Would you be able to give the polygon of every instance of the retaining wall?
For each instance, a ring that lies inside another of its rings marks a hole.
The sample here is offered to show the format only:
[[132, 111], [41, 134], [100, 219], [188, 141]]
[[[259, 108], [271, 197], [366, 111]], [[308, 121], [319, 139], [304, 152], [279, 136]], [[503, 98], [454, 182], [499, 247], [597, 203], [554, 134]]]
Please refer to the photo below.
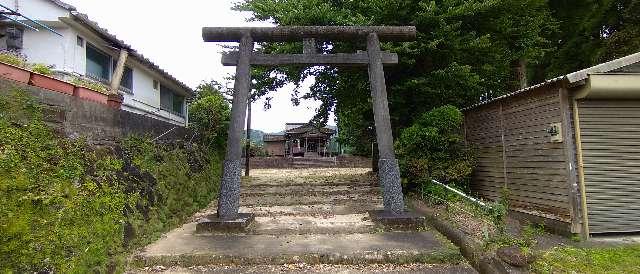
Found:
[[107, 104], [85, 100], [81, 98], [67, 94], [44, 89], [0, 78], [0, 96], [7, 96], [10, 89], [16, 87], [27, 91], [41, 102], [43, 107], [44, 120], [60, 134], [70, 138], [85, 137], [89, 143], [98, 144], [115, 142], [129, 135], [147, 135], [153, 138], [163, 135], [159, 140], [179, 140], [190, 139], [192, 135], [188, 129], [143, 115], [137, 114], [108, 106]]

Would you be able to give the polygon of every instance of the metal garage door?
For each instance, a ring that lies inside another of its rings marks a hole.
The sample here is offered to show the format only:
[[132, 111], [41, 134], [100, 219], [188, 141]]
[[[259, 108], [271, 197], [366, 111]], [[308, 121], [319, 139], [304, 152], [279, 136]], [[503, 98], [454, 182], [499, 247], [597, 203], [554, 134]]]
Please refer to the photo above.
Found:
[[586, 100], [578, 102], [579, 110], [584, 168], [584, 175], [590, 233], [621, 232], [631, 232], [640, 231], [640, 101], [629, 100], [623, 101]]

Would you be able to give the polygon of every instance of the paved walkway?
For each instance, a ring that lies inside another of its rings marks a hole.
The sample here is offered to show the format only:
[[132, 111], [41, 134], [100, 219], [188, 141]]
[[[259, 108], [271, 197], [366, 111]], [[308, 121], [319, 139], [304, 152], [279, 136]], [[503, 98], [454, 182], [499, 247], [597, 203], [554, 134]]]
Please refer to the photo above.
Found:
[[382, 208], [382, 199], [374, 177], [369, 174], [367, 169], [307, 169], [285, 170], [252, 170], [252, 176], [243, 180], [241, 203], [241, 212], [253, 212], [257, 217], [249, 232], [241, 234], [195, 234], [195, 222], [198, 218], [215, 212], [215, 205], [197, 214], [192, 221], [168, 233], [137, 255], [133, 264], [144, 267], [135, 271], [142, 272], [191, 273], [429, 273], [476, 273], [464, 261], [456, 248], [436, 231], [426, 227], [411, 231], [390, 231], [371, 222], [367, 211]]

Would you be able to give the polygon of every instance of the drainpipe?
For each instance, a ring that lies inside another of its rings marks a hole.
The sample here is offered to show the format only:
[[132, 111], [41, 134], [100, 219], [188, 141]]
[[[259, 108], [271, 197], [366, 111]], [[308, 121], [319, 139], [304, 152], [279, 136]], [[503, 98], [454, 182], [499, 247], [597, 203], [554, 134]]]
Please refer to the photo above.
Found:
[[588, 213], [586, 197], [586, 192], [584, 174], [584, 166], [582, 149], [581, 134], [579, 114], [579, 108], [577, 102], [577, 100], [573, 99], [572, 103], [574, 115], [574, 125], [576, 144], [576, 150], [578, 165], [578, 177], [581, 196], [582, 214], [583, 234], [582, 236], [585, 240], [589, 238], [590, 233], [589, 230], [588, 217]]

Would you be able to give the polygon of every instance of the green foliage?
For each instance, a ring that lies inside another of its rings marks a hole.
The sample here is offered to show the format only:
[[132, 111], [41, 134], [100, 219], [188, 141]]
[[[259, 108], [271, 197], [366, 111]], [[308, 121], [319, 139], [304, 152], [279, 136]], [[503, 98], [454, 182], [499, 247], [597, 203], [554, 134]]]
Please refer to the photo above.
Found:
[[122, 141], [125, 154], [130, 155], [131, 164], [144, 173], [152, 174], [155, 179], [150, 182], [144, 181], [129, 180], [127, 184], [129, 188], [139, 190], [134, 194], [144, 198], [137, 201], [135, 206], [136, 210], [127, 215], [129, 224], [133, 234], [132, 242], [127, 244], [133, 246], [142, 246], [159, 237], [161, 233], [184, 222], [194, 212], [208, 205], [211, 200], [217, 196], [218, 185], [216, 180], [221, 177], [219, 165], [222, 159], [216, 154], [208, 154], [207, 150], [201, 149], [194, 145], [190, 148], [159, 146], [153, 143], [149, 138], [132, 136]]
[[475, 159], [472, 152], [466, 148], [461, 132], [462, 114], [458, 109], [452, 106], [444, 106], [423, 114], [411, 127], [403, 130], [396, 143], [396, 149], [402, 173], [407, 178], [408, 183], [420, 185], [430, 184], [431, 178], [442, 182], [458, 183], [458, 187], [466, 188], [463, 184], [471, 173]]
[[0, 228], [0, 255], [3, 259], [1, 271], [33, 272], [48, 270], [59, 272], [106, 272], [108, 268], [115, 266], [122, 251], [123, 208], [133, 200], [122, 191], [124, 185], [113, 176], [115, 170], [121, 167], [121, 162], [111, 157], [98, 157], [96, 153], [87, 149], [82, 140], [72, 141], [56, 138], [55, 134], [41, 121], [36, 104], [23, 91], [15, 89], [0, 98], [0, 148], [0, 219], [4, 220]]
[[640, 245], [625, 245], [613, 247], [580, 248], [572, 247], [561, 247], [552, 249], [543, 253], [537, 261], [532, 265], [532, 271], [536, 273], [640, 273], [640, 264], [638, 264], [638, 258], [640, 258]]
[[108, 92], [108, 88], [103, 84], [102, 83], [87, 79], [83, 78], [81, 78], [75, 77], [77, 78], [72, 79], [71, 83], [75, 85], [81, 86], [89, 89], [103, 93], [107, 93]]
[[[331, 1], [309, 0], [276, 1], [272, 0], [244, 0], [235, 8], [252, 12], [255, 20], [268, 20], [280, 25], [415, 25], [418, 32], [416, 41], [407, 43], [383, 43], [382, 49], [399, 53], [399, 65], [385, 68], [386, 81], [390, 106], [390, 117], [396, 134], [413, 123], [416, 115], [447, 104], [459, 107], [467, 106], [480, 100], [500, 95], [510, 91], [513, 71], [512, 63], [523, 60], [534, 65], [552, 46], [546, 36], [555, 31], [556, 24], [549, 11], [546, 0], [480, 0], [464, 1], [460, 0], [440, 1], [404, 0]], [[375, 135], [367, 72], [360, 68], [316, 67], [310, 68], [292, 66], [266, 69], [260, 68], [260, 73], [253, 73], [258, 87], [268, 87], [260, 90], [272, 90], [290, 82], [298, 84], [312, 75], [315, 81], [308, 93], [302, 94], [296, 89], [292, 95], [294, 103], [304, 99], [314, 99], [322, 103], [313, 122], [324, 123], [331, 111], [335, 111], [339, 124], [341, 142], [354, 148], [356, 154], [370, 155], [371, 143]], [[365, 49], [364, 42], [324, 42], [319, 44], [323, 53], [353, 52]], [[301, 43], [265, 43], [262, 51], [269, 53], [301, 53]]]
[[544, 226], [535, 224], [528, 224], [523, 227], [520, 236], [512, 235], [505, 233], [499, 233], [496, 235], [485, 240], [485, 249], [495, 250], [502, 247], [507, 247], [516, 246], [520, 248], [525, 254], [529, 254], [533, 253], [533, 248], [538, 244], [537, 237], [544, 234]]
[[580, 70], [607, 61], [637, 52], [640, 46], [640, 0], [567, 0], [563, 1], [548, 1], [552, 13], [559, 23], [559, 32], [549, 33], [549, 40], [554, 41], [554, 47], [558, 49], [546, 55], [543, 61], [537, 68], [536, 82], [540, 82], [544, 78], [554, 77]]
[[2, 50], [4, 51], [0, 51], [0, 62], [9, 64], [13, 65], [17, 67], [23, 68], [27, 67], [27, 64], [26, 57], [18, 52], [14, 51], [6, 50]]
[[499, 199], [489, 205], [489, 209], [487, 209], [485, 214], [490, 217], [491, 220], [498, 232], [498, 233], [503, 234], [506, 232], [506, 221], [508, 213], [509, 207], [509, 191], [506, 187], [501, 190], [501, 195]]
[[121, 155], [109, 149], [99, 149], [88, 145], [82, 139], [70, 140], [59, 137], [43, 123], [39, 104], [23, 90], [15, 88], [0, 93], [0, 221], [0, 259], [0, 272], [31, 272], [88, 273], [122, 272], [126, 254], [159, 236], [159, 234], [180, 223], [197, 210], [207, 205], [216, 193], [215, 179], [220, 177], [219, 157], [195, 147], [167, 147], [155, 145], [147, 139], [134, 138], [124, 141], [125, 153]]
[[196, 89], [197, 99], [189, 105], [189, 117], [190, 127], [197, 133], [199, 138], [203, 144], [213, 149], [222, 150], [227, 138], [227, 134], [230, 118], [230, 106], [220, 92], [219, 88], [211, 84], [202, 84]]
[[34, 64], [31, 66], [31, 70], [34, 72], [49, 76], [53, 75], [52, 66], [50, 66], [43, 64]]

